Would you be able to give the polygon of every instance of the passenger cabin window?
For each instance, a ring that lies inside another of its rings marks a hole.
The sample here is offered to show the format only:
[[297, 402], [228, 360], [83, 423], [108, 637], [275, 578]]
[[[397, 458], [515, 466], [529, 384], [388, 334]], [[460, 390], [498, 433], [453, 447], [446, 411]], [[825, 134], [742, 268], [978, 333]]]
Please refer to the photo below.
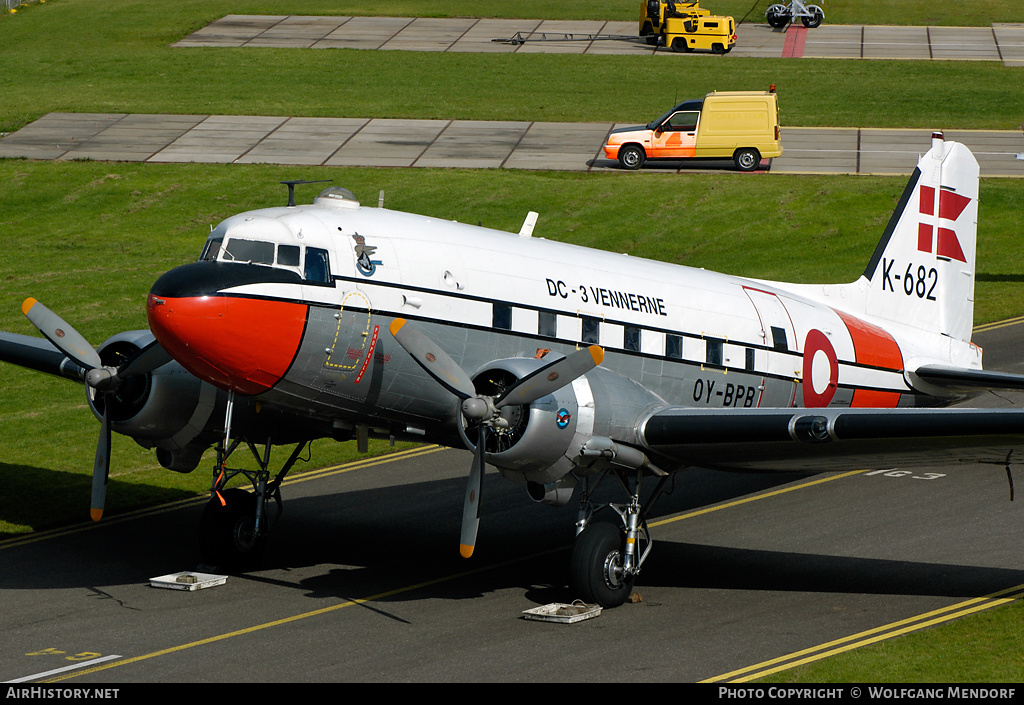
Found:
[[641, 333], [639, 327], [628, 325], [624, 326], [624, 349], [633, 352], [640, 352], [640, 339]]
[[511, 305], [494, 303], [492, 313], [492, 328], [502, 330], [510, 330], [512, 321], [512, 309]]
[[306, 250], [304, 270], [304, 278], [309, 282], [327, 284], [331, 283], [328, 254], [326, 250], [318, 248], [308, 247]]
[[773, 326], [771, 328], [774, 349], [784, 351], [788, 350], [788, 345], [786, 331], [784, 328]]
[[599, 319], [585, 316], [582, 319], [582, 334], [581, 338], [583, 343], [590, 344], [595, 344], [599, 343]]
[[682, 359], [683, 355], [683, 341], [682, 336], [675, 334], [666, 334], [666, 357], [673, 359]]
[[538, 335], [546, 337], [555, 337], [557, 326], [557, 314], [547, 311], [540, 311], [538, 317]]
[[706, 340], [706, 363], [713, 365], [723, 365], [723, 350], [724, 346], [722, 341], [716, 340]]

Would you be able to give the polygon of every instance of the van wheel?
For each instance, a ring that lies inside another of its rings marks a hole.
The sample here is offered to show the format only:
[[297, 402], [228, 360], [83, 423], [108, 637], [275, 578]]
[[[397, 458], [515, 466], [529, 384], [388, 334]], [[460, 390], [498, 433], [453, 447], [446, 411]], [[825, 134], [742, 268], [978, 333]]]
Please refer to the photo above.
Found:
[[807, 28], [816, 28], [823, 22], [823, 11], [819, 6], [811, 5], [807, 6], [807, 10], [811, 13], [811, 17], [803, 17], [802, 20], [803, 25]]
[[620, 149], [618, 160], [621, 166], [626, 169], [633, 170], [639, 169], [643, 164], [646, 158], [644, 150], [636, 145], [628, 145]]
[[738, 149], [734, 156], [734, 161], [737, 168], [741, 171], [749, 172], [754, 170], [759, 166], [761, 159], [759, 152], [755, 149], [749, 148]]

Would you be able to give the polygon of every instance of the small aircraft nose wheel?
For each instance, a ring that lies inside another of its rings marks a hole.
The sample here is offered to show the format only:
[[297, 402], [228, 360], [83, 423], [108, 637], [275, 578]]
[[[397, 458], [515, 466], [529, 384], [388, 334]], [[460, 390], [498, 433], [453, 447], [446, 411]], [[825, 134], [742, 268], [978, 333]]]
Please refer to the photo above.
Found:
[[213, 496], [204, 508], [200, 524], [200, 541], [203, 561], [223, 569], [244, 571], [255, 567], [266, 548], [267, 536], [266, 525], [262, 526], [260, 532], [255, 531], [257, 496], [238, 487], [219, 492], [226, 504], [222, 505], [217, 496]]
[[598, 522], [590, 525], [577, 536], [572, 546], [570, 584], [573, 593], [585, 602], [608, 608], [619, 606], [627, 600], [632, 591], [635, 576], [626, 574], [623, 568], [625, 534], [620, 528], [610, 522]]

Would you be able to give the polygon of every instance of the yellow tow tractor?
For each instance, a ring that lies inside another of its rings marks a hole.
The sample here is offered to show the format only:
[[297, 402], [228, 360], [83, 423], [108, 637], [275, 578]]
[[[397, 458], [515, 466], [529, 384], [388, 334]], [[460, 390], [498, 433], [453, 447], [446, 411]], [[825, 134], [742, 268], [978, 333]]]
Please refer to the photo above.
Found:
[[713, 16], [708, 9], [699, 8], [699, 1], [675, 0], [642, 0], [639, 21], [639, 35], [645, 38], [648, 44], [668, 47], [677, 52], [700, 50], [721, 54], [731, 51], [736, 41], [735, 20], [731, 16]]

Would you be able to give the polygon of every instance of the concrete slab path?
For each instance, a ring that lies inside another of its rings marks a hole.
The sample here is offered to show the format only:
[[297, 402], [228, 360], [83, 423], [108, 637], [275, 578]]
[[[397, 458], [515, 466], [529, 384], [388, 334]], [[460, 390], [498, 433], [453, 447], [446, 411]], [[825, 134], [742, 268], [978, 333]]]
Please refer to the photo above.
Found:
[[[0, 140], [0, 158], [150, 162], [255, 163], [337, 166], [487, 168], [587, 171], [619, 170], [616, 162], [604, 158], [602, 148], [609, 131], [622, 125], [607, 123], [562, 123], [259, 116], [51, 113]], [[930, 144], [931, 131], [860, 128], [782, 128], [784, 154], [770, 163], [771, 173], [836, 174], [909, 174]], [[945, 137], [965, 143], [980, 161], [982, 177], [1024, 177], [1024, 134], [1020, 131], [948, 130]], [[645, 171], [667, 172], [732, 169], [731, 163], [684, 160], [649, 163]]]
[[[568, 21], [519, 19], [355, 17], [349, 16], [229, 15], [215, 21], [173, 45], [177, 47], [249, 47], [344, 48], [443, 52], [550, 53], [691, 56], [649, 46], [637, 36], [636, 22], [606, 21]], [[737, 28], [737, 44], [728, 56], [759, 57], [959, 60], [1001, 61], [1007, 66], [1024, 66], [1024, 23], [999, 23], [986, 27], [904, 27], [824, 24], [810, 31], [799, 24], [777, 29], [762, 23], [742, 23]], [[527, 40], [519, 44], [505, 41], [517, 36]]]

